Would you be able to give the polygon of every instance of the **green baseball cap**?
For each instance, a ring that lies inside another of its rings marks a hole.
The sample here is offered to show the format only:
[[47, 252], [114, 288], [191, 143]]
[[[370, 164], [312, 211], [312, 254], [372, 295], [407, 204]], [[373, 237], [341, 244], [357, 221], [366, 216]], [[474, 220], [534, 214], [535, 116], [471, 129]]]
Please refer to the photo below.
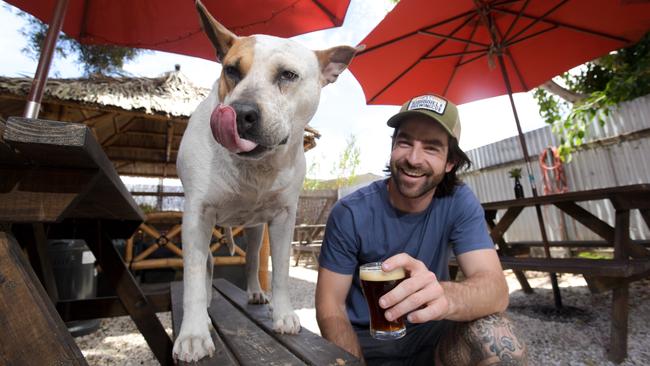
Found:
[[415, 97], [404, 103], [399, 112], [393, 116], [387, 121], [387, 125], [396, 129], [404, 119], [412, 116], [421, 115], [428, 117], [436, 121], [453, 137], [460, 141], [461, 126], [456, 105], [445, 98], [434, 94], [428, 94]]

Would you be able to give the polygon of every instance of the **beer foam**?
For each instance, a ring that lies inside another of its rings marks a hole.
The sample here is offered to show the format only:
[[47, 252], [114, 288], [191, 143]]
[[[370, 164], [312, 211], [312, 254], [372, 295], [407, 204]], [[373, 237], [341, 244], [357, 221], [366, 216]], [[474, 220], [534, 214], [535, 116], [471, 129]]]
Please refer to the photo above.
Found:
[[382, 270], [360, 270], [360, 279], [366, 281], [389, 281], [401, 279], [405, 277], [404, 269], [401, 267], [389, 272], [385, 272]]

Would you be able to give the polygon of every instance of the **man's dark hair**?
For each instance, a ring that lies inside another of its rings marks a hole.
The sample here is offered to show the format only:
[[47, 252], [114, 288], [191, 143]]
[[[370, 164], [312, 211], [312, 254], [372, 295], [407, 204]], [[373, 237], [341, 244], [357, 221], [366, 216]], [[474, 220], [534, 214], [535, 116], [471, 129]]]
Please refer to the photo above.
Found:
[[[468, 156], [462, 150], [459, 145], [458, 141], [454, 136], [449, 136], [447, 162], [453, 162], [454, 166], [451, 171], [445, 174], [441, 182], [437, 186], [434, 197], [443, 197], [451, 195], [455, 186], [464, 184], [461, 179], [457, 176], [457, 172], [471, 167], [471, 162]], [[399, 129], [399, 127], [394, 129], [391, 144], [391, 149], [393, 148]], [[391, 173], [389, 164], [383, 171], [390, 177]]]

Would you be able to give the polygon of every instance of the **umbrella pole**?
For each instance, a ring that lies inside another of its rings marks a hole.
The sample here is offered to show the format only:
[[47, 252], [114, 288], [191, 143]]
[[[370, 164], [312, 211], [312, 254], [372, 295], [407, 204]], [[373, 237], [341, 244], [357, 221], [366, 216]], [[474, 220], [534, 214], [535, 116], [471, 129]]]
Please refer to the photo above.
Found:
[[[538, 197], [534, 176], [533, 174], [527, 147], [524, 135], [520, 125], [517, 111], [514, 103], [510, 81], [507, 74], [502, 54], [498, 53], [498, 60], [503, 76], [509, 99], [517, 127], [519, 140], [523, 153], [526, 164], [526, 166], [533, 197]], [[551, 255], [543, 216], [540, 205], [536, 203], [535, 207], [539, 226], [544, 246], [545, 256], [551, 259]], [[558, 309], [562, 307], [561, 295], [560, 292], [556, 273], [549, 273], [552, 285], [555, 305]]]
[[32, 83], [23, 115], [26, 118], [37, 118], [40, 110], [41, 102], [49, 71], [58, 36], [62, 28], [63, 23], [68, 4], [68, 0], [58, 0], [54, 11], [53, 18], [48, 28], [41, 53], [39, 58], [39, 62]]

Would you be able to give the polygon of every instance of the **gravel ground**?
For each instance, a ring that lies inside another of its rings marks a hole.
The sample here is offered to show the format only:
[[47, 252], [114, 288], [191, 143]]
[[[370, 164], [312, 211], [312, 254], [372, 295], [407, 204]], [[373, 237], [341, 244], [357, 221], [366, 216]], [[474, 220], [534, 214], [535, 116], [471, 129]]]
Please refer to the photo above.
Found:
[[[506, 271], [510, 292], [510, 305], [508, 314], [525, 338], [529, 349], [530, 365], [571, 365], [615, 365], [606, 360], [605, 349], [609, 342], [611, 292], [593, 295], [588, 290], [582, 276], [563, 275], [559, 277], [563, 303], [569, 314], [558, 314], [553, 311], [553, 297], [548, 276], [542, 274], [529, 280], [536, 293], [529, 295], [524, 294], [511, 271]], [[129, 317], [102, 319], [98, 332], [75, 339], [90, 365], [154, 365], [158, 364]], [[650, 280], [635, 282], [630, 286], [628, 356], [621, 365], [650, 365]], [[292, 302], [305, 328], [318, 334], [318, 328], [315, 321], [314, 294], [317, 275], [315, 269], [302, 266], [290, 268], [290, 283]], [[171, 335], [171, 319], [169, 313], [161, 313], [159, 317], [167, 330]]]

